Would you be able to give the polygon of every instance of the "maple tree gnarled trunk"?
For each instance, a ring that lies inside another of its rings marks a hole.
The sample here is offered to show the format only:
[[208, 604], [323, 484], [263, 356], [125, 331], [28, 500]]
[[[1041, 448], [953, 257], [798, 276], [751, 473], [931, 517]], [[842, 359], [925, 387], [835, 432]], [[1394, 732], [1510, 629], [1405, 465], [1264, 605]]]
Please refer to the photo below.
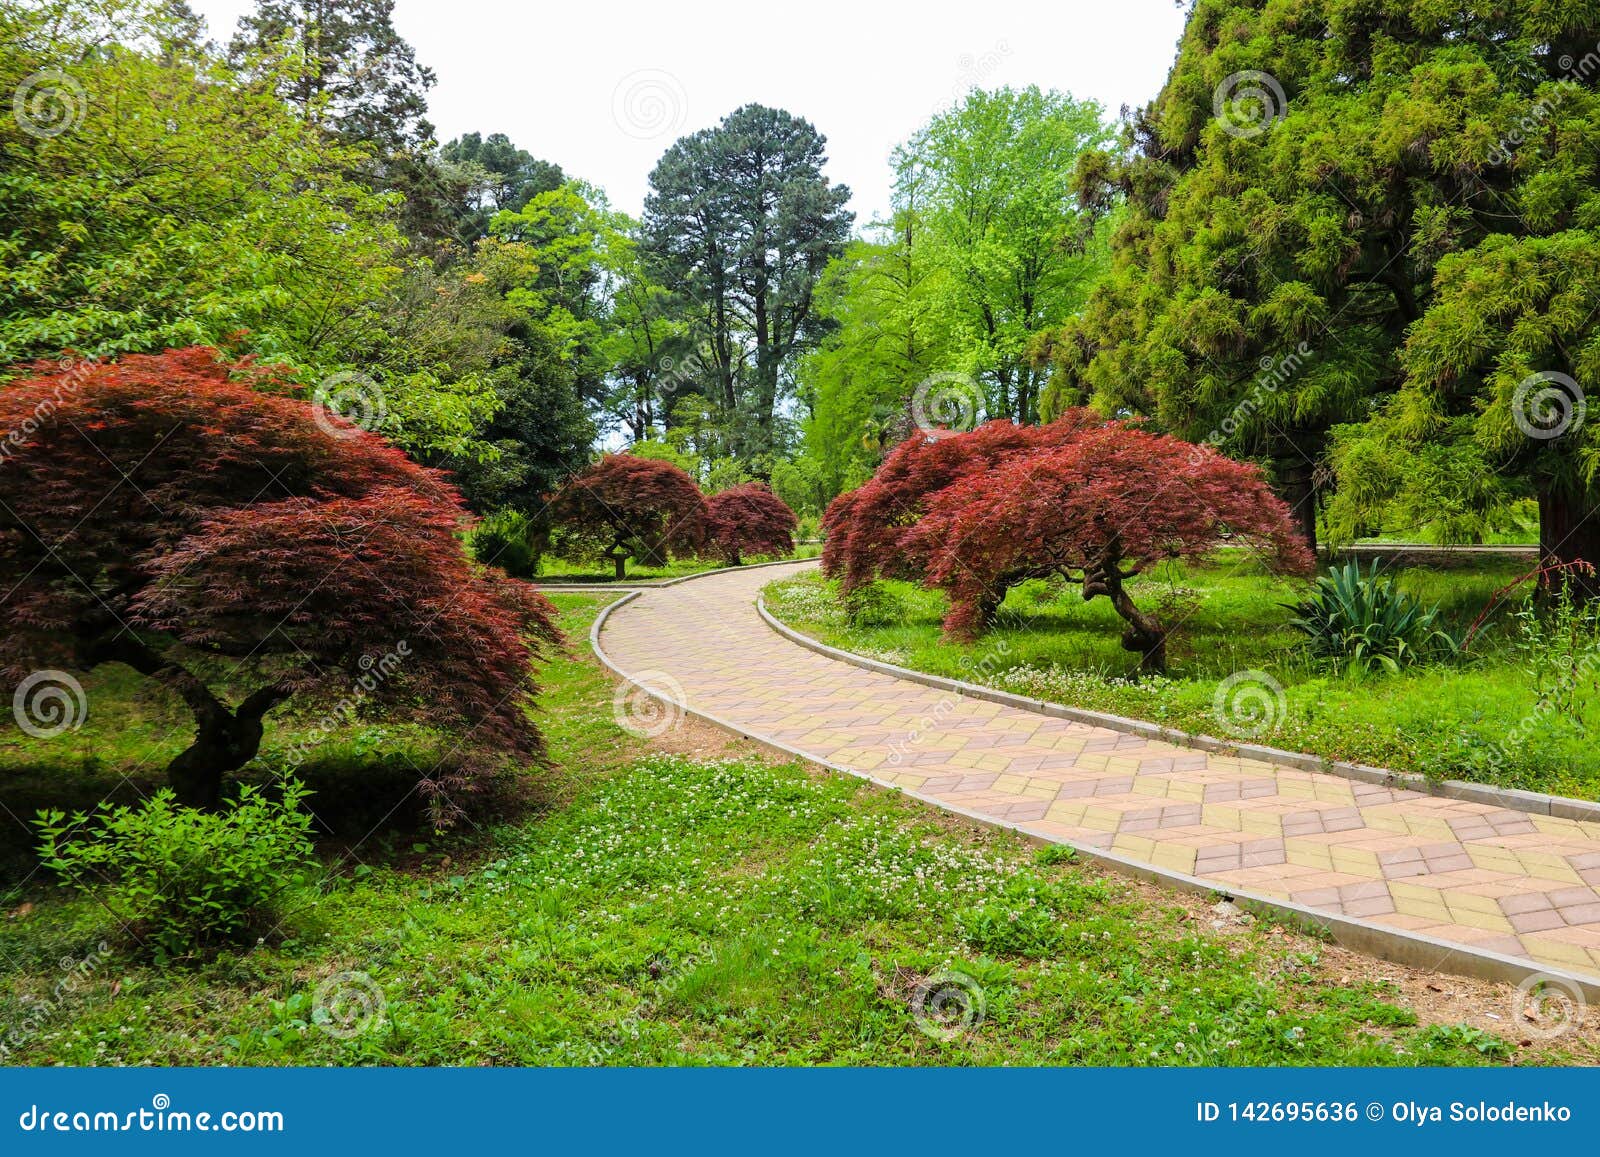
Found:
[[195, 741], [167, 765], [168, 781], [181, 805], [213, 811], [220, 805], [222, 782], [227, 773], [240, 769], [258, 754], [264, 733], [263, 716], [292, 695], [286, 683], [272, 683], [248, 695], [237, 708], [229, 708], [204, 682], [176, 661], [125, 633], [96, 640], [85, 647], [82, 655], [88, 667], [106, 662], [120, 662], [176, 691], [196, 718]]
[[1166, 671], [1166, 631], [1157, 617], [1139, 609], [1125, 589], [1124, 580], [1132, 576], [1121, 572], [1122, 555], [1115, 537], [1094, 568], [1084, 574], [1082, 582], [1084, 601], [1100, 596], [1106, 597], [1126, 625], [1120, 642], [1124, 649], [1141, 655], [1141, 671], [1158, 674]]
[[[1551, 568], [1583, 561], [1600, 570], [1600, 497], [1588, 492], [1576, 494], [1553, 485], [1541, 489], [1537, 497], [1539, 516], [1539, 546], [1541, 567]], [[1545, 594], [1553, 594], [1564, 587], [1580, 600], [1586, 602], [1600, 597], [1600, 575], [1593, 573], [1585, 574], [1575, 568], [1559, 571], [1547, 571], [1542, 579]]]
[[276, 687], [263, 689], [251, 695], [233, 712], [217, 701], [215, 707], [196, 712], [197, 728], [194, 743], [167, 765], [168, 780], [181, 804], [205, 810], [216, 810], [219, 806], [223, 778], [228, 772], [236, 771], [252, 760], [259, 751], [264, 732], [263, 716], [289, 695]]

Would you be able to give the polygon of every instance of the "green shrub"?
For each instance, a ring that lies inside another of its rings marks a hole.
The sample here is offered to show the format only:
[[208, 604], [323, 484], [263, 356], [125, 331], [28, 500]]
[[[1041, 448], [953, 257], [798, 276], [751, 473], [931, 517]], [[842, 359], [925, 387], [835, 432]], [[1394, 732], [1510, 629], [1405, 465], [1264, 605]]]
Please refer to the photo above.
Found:
[[525, 516], [515, 510], [504, 510], [488, 516], [480, 522], [470, 538], [470, 546], [473, 557], [483, 563], [500, 567], [513, 577], [530, 578], [537, 576], [540, 568], [540, 555], [532, 542], [529, 522]]
[[1514, 614], [1517, 626], [1516, 651], [1531, 682], [1538, 709], [1570, 716], [1581, 714], [1581, 705], [1600, 693], [1600, 604], [1576, 600], [1571, 584], [1563, 584], [1544, 608], [1531, 601]]
[[903, 603], [896, 593], [882, 582], [871, 582], [852, 590], [844, 599], [845, 610], [853, 627], [861, 628], [901, 625], [905, 620], [906, 612]]
[[35, 825], [41, 835], [40, 860], [69, 884], [83, 891], [102, 892], [107, 906], [128, 924], [126, 929], [163, 961], [211, 946], [251, 942], [274, 929], [292, 894], [305, 886], [313, 863], [310, 816], [299, 807], [308, 790], [289, 780], [276, 800], [247, 785], [221, 814], [180, 807], [170, 789], [162, 789], [141, 807], [104, 807], [92, 813], [41, 812]]
[[1460, 650], [1457, 641], [1437, 623], [1440, 606], [1424, 607], [1416, 598], [1398, 589], [1392, 576], [1380, 579], [1376, 560], [1370, 574], [1364, 573], [1359, 563], [1351, 562], [1318, 579], [1311, 597], [1297, 604], [1282, 604], [1295, 613], [1289, 624], [1309, 637], [1306, 645], [1313, 656], [1351, 670], [1366, 671], [1382, 668], [1391, 672], [1423, 659], [1452, 657]]

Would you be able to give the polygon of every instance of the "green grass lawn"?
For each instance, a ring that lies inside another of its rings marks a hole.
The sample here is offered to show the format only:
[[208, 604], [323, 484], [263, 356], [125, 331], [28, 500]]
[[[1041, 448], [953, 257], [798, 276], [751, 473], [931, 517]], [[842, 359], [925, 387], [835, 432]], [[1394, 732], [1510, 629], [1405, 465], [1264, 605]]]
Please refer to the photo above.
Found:
[[[603, 583], [616, 581], [614, 573], [609, 566], [598, 566], [593, 563], [576, 562], [545, 556], [541, 561], [538, 581], [582, 583]], [[722, 564], [714, 560], [690, 559], [676, 559], [661, 567], [651, 567], [629, 562], [625, 582], [653, 581], [676, 578], [722, 569]], [[807, 559], [821, 556], [821, 544], [798, 544], [792, 559]], [[746, 564], [770, 561], [765, 556], [753, 556], [745, 560]]]
[[[951, 643], [940, 637], [945, 595], [903, 582], [884, 583], [889, 607], [878, 625], [853, 625], [838, 602], [834, 586], [814, 573], [766, 587], [767, 606], [779, 619], [825, 642], [921, 671], [976, 682], [1050, 701], [1145, 719], [1194, 732], [1230, 737], [1216, 714], [1218, 683], [1239, 671], [1264, 671], [1284, 689], [1280, 715], [1256, 740], [1272, 746], [1421, 773], [1440, 779], [1463, 779], [1588, 798], [1600, 798], [1600, 751], [1588, 738], [1600, 729], [1600, 666], [1592, 667], [1574, 689], [1572, 709], [1542, 709], [1524, 657], [1516, 650], [1509, 606], [1502, 604], [1461, 663], [1410, 668], [1398, 675], [1345, 675], [1308, 663], [1283, 605], [1303, 596], [1305, 583], [1272, 577], [1244, 557], [1224, 557], [1200, 568], [1167, 563], [1129, 586], [1137, 602], [1182, 625], [1170, 644], [1169, 678], [1136, 680], [1137, 660], [1119, 646], [1120, 622], [1104, 599], [1085, 604], [1075, 588], [1035, 581], [1011, 591], [992, 630], [972, 646]], [[1489, 559], [1446, 571], [1411, 569], [1400, 573], [1401, 587], [1443, 607], [1444, 621], [1460, 634], [1473, 622], [1496, 593], [1528, 569], [1521, 561]]]
[[[28, 1064], [1313, 1064], [1569, 1063], [1597, 1056], [1591, 1033], [1524, 1045], [1489, 1032], [1507, 1012], [1507, 990], [1460, 980], [1445, 982], [1470, 1005], [1441, 1012], [1429, 1003], [1428, 977], [1360, 958], [1271, 923], [1216, 915], [1205, 897], [1176, 897], [943, 814], [857, 780], [771, 763], [706, 725], [687, 723], [648, 746], [612, 721], [612, 682], [579, 647], [547, 668], [541, 715], [555, 756], [535, 814], [490, 828], [328, 846], [326, 878], [275, 937], [251, 949], [160, 968], [140, 959], [95, 899], [66, 896], [35, 877], [9, 894], [0, 926], [0, 1018], [7, 1061]], [[975, 1023], [916, 1016], [917, 994], [941, 976], [983, 1007]], [[337, 1037], [321, 1027], [317, 991], [344, 992], [363, 1032]], [[567, 630], [580, 641], [599, 603], [558, 595]], [[95, 959], [62, 994], [63, 966]]]

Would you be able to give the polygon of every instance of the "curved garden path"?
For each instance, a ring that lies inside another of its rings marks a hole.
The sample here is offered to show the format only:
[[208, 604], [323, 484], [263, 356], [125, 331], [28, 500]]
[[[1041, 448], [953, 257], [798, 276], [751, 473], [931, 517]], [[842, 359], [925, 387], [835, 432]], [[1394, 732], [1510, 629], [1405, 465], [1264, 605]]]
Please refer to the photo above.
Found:
[[1346, 942], [1410, 964], [1508, 978], [1545, 969], [1600, 984], [1600, 825], [1435, 796], [1176, 745], [972, 698], [864, 669], [809, 651], [772, 631], [754, 606], [762, 586], [814, 564], [798, 565], [727, 571], [644, 592], [610, 612], [595, 636], [605, 659], [620, 673], [728, 727], [814, 760], [889, 783], [942, 806], [1168, 876], [1303, 909]]

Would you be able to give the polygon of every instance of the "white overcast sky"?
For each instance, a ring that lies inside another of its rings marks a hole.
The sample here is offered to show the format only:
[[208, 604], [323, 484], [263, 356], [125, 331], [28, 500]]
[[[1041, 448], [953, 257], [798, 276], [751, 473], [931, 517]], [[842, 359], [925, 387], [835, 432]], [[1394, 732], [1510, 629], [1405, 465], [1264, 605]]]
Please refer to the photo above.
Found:
[[[468, 131], [505, 132], [519, 146], [606, 190], [616, 208], [639, 213], [655, 161], [677, 136], [709, 126], [744, 102], [782, 107], [813, 122], [828, 139], [828, 177], [851, 187], [859, 224], [888, 209], [891, 149], [971, 86], [1037, 85], [1100, 101], [1113, 117], [1122, 104], [1141, 105], [1158, 92], [1174, 57], [1184, 13], [1172, 0], [989, 0], [963, 3], [826, 0], [783, 4], [717, 0], [540, 4], [537, 0], [397, 0], [395, 24], [439, 79], [428, 100], [441, 142]], [[218, 41], [226, 41], [251, 0], [190, 0]]]

